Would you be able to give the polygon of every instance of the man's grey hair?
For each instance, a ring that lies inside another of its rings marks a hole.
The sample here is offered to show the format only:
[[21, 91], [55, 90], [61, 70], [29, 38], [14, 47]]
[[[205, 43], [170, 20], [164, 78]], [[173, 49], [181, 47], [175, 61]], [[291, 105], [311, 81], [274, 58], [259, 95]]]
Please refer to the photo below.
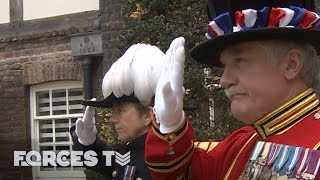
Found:
[[300, 76], [303, 81], [317, 92], [319, 93], [320, 89], [320, 55], [317, 55], [317, 51], [316, 51], [315, 47], [310, 44], [306, 43], [303, 43], [286, 40], [269, 40], [265, 41], [261, 41], [261, 45], [266, 51], [273, 64], [276, 65], [279, 63], [279, 57], [280, 57], [286, 54], [289, 50], [294, 49], [299, 49], [302, 51], [304, 58], [304, 62], [302, 68], [300, 72]]

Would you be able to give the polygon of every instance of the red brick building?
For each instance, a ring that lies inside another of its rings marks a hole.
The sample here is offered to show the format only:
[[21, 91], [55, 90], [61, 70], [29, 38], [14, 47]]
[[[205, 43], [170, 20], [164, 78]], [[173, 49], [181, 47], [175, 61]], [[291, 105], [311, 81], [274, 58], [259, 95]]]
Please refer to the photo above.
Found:
[[[72, 145], [69, 137], [68, 130], [78, 117], [82, 116], [83, 107], [80, 103], [83, 98], [84, 90], [84, 70], [85, 66], [92, 68], [92, 82], [93, 96], [100, 97], [100, 86], [103, 75], [116, 57], [117, 48], [119, 43], [118, 35], [123, 23], [121, 16], [121, 0], [100, 0], [98, 9], [52, 17], [23, 21], [23, 0], [10, 0], [10, 22], [0, 24], [0, 151], [0, 179], [67, 179], [71, 177], [75, 179], [84, 178], [83, 169], [72, 167], [33, 167], [14, 166], [14, 151], [47, 150], [53, 150], [57, 152], [63, 150], [72, 150]], [[85, 63], [88, 57], [74, 57], [71, 48], [71, 39], [73, 34], [86, 33], [93, 29], [93, 20], [101, 13], [101, 30], [97, 32], [102, 35], [102, 47], [103, 53], [98, 57], [89, 57], [91, 64]], [[35, 7], [34, 11], [42, 7]]]

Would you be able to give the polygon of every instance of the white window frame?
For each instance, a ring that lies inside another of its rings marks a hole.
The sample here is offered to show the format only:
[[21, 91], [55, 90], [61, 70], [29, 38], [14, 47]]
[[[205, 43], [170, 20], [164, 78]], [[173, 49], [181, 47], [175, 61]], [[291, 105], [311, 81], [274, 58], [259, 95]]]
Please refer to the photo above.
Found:
[[9, 4], [10, 0], [1, 0], [0, 5], [0, 24], [9, 23], [10, 21], [10, 8]]
[[38, 19], [58, 16], [63, 15], [79, 13], [83, 12], [99, 10], [99, 0], [23, 0], [23, 17], [24, 21]]
[[[66, 119], [83, 117], [83, 113], [72, 114], [68, 114], [68, 105], [69, 100], [66, 100], [66, 105], [67, 109], [66, 111], [66, 115], [52, 115], [52, 109], [50, 105], [50, 115], [44, 116], [37, 116], [36, 111], [37, 107], [36, 100], [36, 93], [40, 91], [49, 91], [50, 93], [54, 90], [80, 88], [82, 88], [82, 81], [58, 81], [56, 82], [51, 82], [35, 85], [30, 88], [30, 97], [31, 133], [31, 139], [32, 149], [40, 152], [39, 133], [40, 135], [39, 128], [39, 121], [47, 119]], [[85, 176], [84, 169], [86, 168], [82, 168], [76, 167], [78, 169], [73, 171], [73, 167], [67, 167], [72, 169], [65, 171], [58, 170], [60, 171], [40, 171], [40, 167], [33, 167], [32, 169], [33, 179], [41, 179], [46, 180], [59, 178], [61, 180], [81, 179], [85, 180]], [[69, 146], [72, 151], [72, 145], [73, 145], [70, 133], [69, 135], [69, 143], [63, 143], [62, 145]], [[62, 144], [53, 142], [53, 146]], [[50, 96], [50, 104], [52, 104], [51, 94]], [[71, 127], [71, 120], [69, 120], [69, 127]], [[67, 92], [66, 97], [67, 98], [69, 97]], [[53, 127], [53, 135], [55, 132]]]

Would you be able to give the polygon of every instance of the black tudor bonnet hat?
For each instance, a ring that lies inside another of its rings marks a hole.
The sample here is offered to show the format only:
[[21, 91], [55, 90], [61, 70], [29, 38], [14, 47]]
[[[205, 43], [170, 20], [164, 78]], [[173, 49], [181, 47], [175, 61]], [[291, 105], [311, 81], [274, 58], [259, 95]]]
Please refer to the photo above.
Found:
[[315, 4], [314, 0], [208, 0], [208, 16], [210, 21], [207, 27], [207, 31], [205, 35], [208, 40], [198, 45], [191, 50], [191, 54], [192, 58], [202, 64], [214, 66], [221, 66], [219, 59], [221, 51], [225, 48], [231, 45], [242, 42], [254, 40], [285, 39], [301, 42], [307, 42], [314, 46], [317, 50], [318, 54], [320, 54], [320, 24], [319, 15], [315, 11]]

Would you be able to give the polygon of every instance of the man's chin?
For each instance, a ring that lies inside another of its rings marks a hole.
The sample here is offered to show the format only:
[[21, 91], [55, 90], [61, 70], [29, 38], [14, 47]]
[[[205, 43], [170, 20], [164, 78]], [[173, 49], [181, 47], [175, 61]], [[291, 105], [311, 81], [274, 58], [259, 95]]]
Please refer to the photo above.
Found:
[[233, 100], [230, 105], [232, 114], [241, 114], [243, 113], [245, 108], [244, 104], [237, 100]]
[[132, 139], [126, 136], [119, 136], [116, 138], [120, 141], [124, 142], [128, 142], [132, 140]]
[[241, 121], [247, 124], [251, 124], [254, 122], [251, 122], [248, 116], [249, 113], [250, 115], [250, 112], [247, 112], [243, 106], [241, 107], [240, 108], [237, 104], [237, 106], [232, 106], [231, 104], [231, 112], [234, 118], [236, 118], [236, 119]]
[[255, 123], [256, 121], [256, 119], [253, 119], [249, 117], [244, 115], [245, 114], [249, 114], [247, 113], [242, 113], [244, 112], [240, 113], [234, 113], [232, 112], [234, 118], [238, 120], [243, 122], [244, 123], [248, 125], [251, 125]]

